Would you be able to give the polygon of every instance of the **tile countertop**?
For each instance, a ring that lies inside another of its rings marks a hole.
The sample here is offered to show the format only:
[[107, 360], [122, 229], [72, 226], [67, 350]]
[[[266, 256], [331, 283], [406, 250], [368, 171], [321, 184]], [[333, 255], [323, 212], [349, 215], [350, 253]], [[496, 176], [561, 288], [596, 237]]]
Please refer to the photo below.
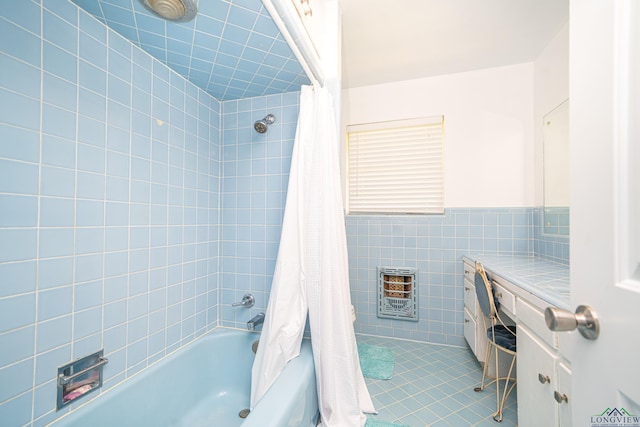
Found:
[[475, 254], [469, 254], [462, 259], [472, 264], [476, 261], [481, 262], [489, 274], [493, 273], [541, 299], [559, 308], [568, 310], [570, 305], [569, 299], [570, 295], [569, 267], [570, 266], [535, 256], [519, 255]]

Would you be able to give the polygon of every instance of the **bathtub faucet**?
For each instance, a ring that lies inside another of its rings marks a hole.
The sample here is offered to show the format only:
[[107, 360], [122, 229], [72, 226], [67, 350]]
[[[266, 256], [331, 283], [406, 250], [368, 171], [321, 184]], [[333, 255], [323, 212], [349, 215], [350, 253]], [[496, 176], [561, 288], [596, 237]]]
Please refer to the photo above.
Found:
[[241, 306], [247, 308], [251, 308], [253, 307], [255, 303], [255, 299], [253, 295], [249, 293], [250, 294], [245, 294], [240, 302], [233, 303], [231, 307], [236, 307]]
[[263, 323], [265, 318], [265, 314], [261, 312], [262, 313], [259, 313], [247, 322], [247, 329], [250, 331], [254, 331], [256, 326]]

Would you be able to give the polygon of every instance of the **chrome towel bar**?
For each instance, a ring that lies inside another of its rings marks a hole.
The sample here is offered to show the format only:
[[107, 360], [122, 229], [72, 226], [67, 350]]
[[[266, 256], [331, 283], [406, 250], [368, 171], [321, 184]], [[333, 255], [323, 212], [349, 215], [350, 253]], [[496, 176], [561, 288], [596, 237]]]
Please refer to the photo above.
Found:
[[91, 371], [92, 370], [102, 366], [108, 363], [108, 359], [101, 356], [96, 363], [82, 370], [71, 375], [66, 376], [63, 373], [59, 374], [58, 379], [59, 384], [63, 385], [67, 384], [77, 378]]

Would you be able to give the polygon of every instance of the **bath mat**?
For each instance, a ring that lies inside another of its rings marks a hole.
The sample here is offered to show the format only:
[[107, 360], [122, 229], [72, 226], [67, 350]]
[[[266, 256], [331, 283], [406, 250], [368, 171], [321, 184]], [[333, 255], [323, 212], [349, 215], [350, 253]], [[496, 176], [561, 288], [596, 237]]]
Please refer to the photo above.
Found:
[[394, 351], [391, 349], [383, 347], [358, 343], [357, 345], [361, 368], [364, 376], [373, 379], [391, 379], [393, 374], [394, 364]]
[[403, 424], [398, 424], [371, 418], [367, 418], [366, 422], [365, 427], [410, 427], [409, 425]]

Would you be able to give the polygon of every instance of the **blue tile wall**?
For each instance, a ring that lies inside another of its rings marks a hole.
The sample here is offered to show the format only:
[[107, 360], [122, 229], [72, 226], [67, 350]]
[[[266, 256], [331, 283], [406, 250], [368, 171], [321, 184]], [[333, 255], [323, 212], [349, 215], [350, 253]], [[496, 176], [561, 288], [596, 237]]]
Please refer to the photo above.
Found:
[[[356, 311], [356, 332], [375, 335], [401, 338], [460, 346], [464, 345], [463, 328], [463, 274], [461, 260], [463, 255], [475, 252], [484, 252], [518, 254], [531, 254], [533, 247], [532, 209], [528, 208], [447, 208], [444, 215], [418, 216], [347, 216], [346, 221], [349, 257], [349, 266], [352, 301]], [[377, 283], [376, 270], [377, 266], [414, 268], [418, 270], [419, 322], [377, 318]]]
[[[221, 159], [222, 175], [220, 194], [221, 205], [220, 232], [220, 325], [246, 328], [246, 321], [259, 312], [266, 309], [279, 243], [299, 106], [299, 91], [282, 94], [222, 102], [222, 118], [223, 138]], [[277, 118], [263, 135], [253, 130], [253, 123], [271, 113]], [[232, 303], [241, 300], [243, 295], [248, 292], [253, 293], [256, 299], [255, 308], [231, 307]]]
[[570, 217], [569, 207], [545, 207], [543, 210], [543, 232], [549, 234], [568, 236], [569, 234], [569, 215]]
[[218, 325], [218, 204], [221, 103], [184, 79], [68, 1], [23, 1], [3, 10], [0, 16], [0, 142], [0, 349], [0, 425], [44, 425], [67, 411], [55, 412], [55, 379], [57, 366], [102, 348], [111, 361], [105, 368], [105, 389], [110, 388], [163, 356]]
[[534, 220], [533, 219], [534, 235], [534, 253], [542, 257], [564, 264], [569, 264], [570, 253], [569, 230], [569, 208], [544, 208], [540, 207], [533, 210]]

